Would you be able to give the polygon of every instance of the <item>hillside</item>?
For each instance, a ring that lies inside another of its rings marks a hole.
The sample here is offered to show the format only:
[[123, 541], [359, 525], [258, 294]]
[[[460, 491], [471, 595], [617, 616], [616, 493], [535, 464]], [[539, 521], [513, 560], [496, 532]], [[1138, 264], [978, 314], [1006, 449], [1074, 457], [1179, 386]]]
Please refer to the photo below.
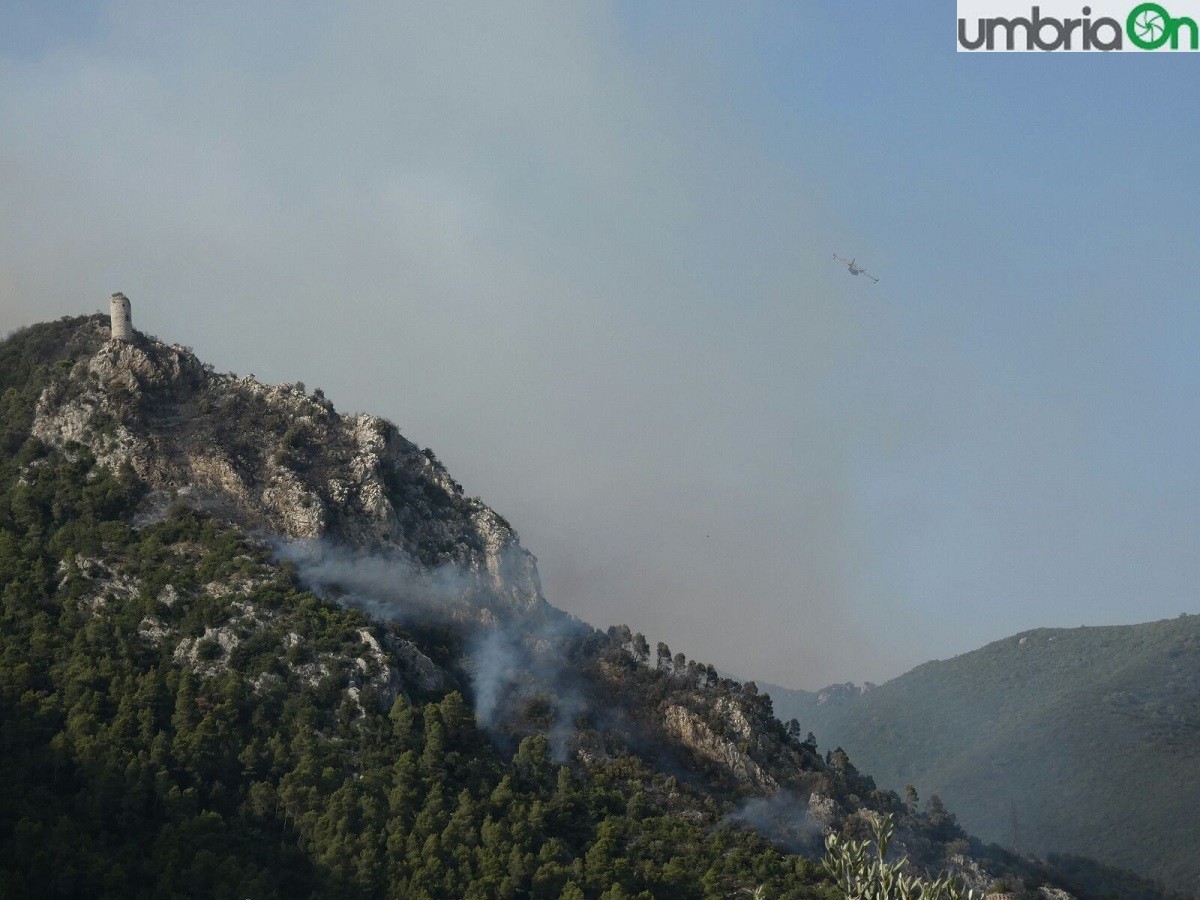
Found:
[[771, 698], [661, 644], [654, 658], [644, 637], [618, 625], [601, 632], [558, 611], [543, 598], [534, 560], [505, 520], [457, 484], [437, 461], [380, 418], [341, 415], [319, 393], [216, 373], [187, 349], [138, 334], [132, 343], [110, 343], [106, 318], [93, 316], [33, 326], [0, 345], [0, 896], [225, 897], [726, 897], [761, 889], [768, 897], [835, 897], [817, 862], [826, 830], [861, 838], [876, 812], [898, 822], [896, 845], [917, 872], [948, 871], [981, 889], [1001, 879], [1020, 897], [1164, 896], [1150, 885], [1088, 863], [1059, 870], [988, 847], [969, 837], [940, 803], [914, 808], [864, 775], [840, 749], [825, 754], [775, 717]]
[[1005, 845], [1039, 853], [1088, 853], [1200, 894], [1200, 662], [1200, 616], [1183, 615], [1175, 619], [1131, 626], [1034, 630], [948, 660], [927, 663], [883, 685], [864, 690], [846, 684], [815, 693], [771, 689], [781, 716], [794, 716], [828, 742], [841, 745], [885, 786], [899, 790], [912, 783], [921, 794], [937, 793], [972, 832]]

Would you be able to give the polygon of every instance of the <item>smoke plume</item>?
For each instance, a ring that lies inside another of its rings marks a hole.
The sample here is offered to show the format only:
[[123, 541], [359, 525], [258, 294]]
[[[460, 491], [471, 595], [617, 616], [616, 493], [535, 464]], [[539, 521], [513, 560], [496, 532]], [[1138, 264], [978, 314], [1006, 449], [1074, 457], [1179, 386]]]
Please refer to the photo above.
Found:
[[378, 618], [401, 622], [414, 622], [464, 613], [474, 608], [478, 613], [487, 603], [486, 586], [478, 575], [459, 565], [448, 564], [433, 568], [424, 567], [410, 558], [398, 554], [368, 553], [323, 540], [288, 540], [270, 539], [276, 559], [292, 563], [301, 582], [319, 595], [362, 610]]
[[811, 802], [807, 803], [789, 791], [781, 791], [771, 796], [752, 798], [725, 819], [729, 823], [737, 823], [750, 828], [772, 841], [785, 846], [793, 852], [810, 857], [820, 855], [822, 848], [825, 823], [812, 813]]
[[505, 744], [531, 729], [546, 732], [554, 759], [565, 762], [578, 718], [590, 712], [580, 680], [571, 658], [580, 641], [593, 632], [586, 624], [550, 607], [536, 615], [518, 615], [490, 590], [484, 578], [456, 563], [429, 568], [398, 554], [368, 553], [326, 541], [287, 541], [271, 539], [276, 559], [291, 563], [300, 582], [321, 596], [360, 609], [376, 618], [412, 624], [433, 621], [454, 621], [468, 634], [466, 659], [462, 663], [471, 680], [470, 692], [477, 724]]

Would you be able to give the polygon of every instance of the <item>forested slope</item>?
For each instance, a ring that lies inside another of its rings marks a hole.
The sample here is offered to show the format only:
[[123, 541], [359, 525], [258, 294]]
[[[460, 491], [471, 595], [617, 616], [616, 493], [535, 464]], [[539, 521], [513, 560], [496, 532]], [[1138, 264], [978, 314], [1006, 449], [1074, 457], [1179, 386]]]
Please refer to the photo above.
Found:
[[1174, 619], [1140, 625], [1040, 630], [1023, 633], [947, 661], [927, 663], [892, 681], [864, 692], [844, 686], [813, 694], [772, 690], [781, 713], [798, 717], [827, 741], [839, 743], [884, 785], [900, 789], [910, 782], [923, 792], [937, 792], [973, 832], [1025, 851], [1089, 853], [1192, 891], [1200, 889], [1200, 663], [1200, 616], [1182, 615]]
[[[619, 626], [600, 632], [557, 611], [542, 599], [533, 563], [506, 522], [452, 481], [431, 453], [418, 451], [381, 420], [341, 417], [318, 395], [214, 374], [188, 351], [139, 336], [136, 346], [114, 348], [95, 316], [34, 326], [0, 343], [0, 897], [727, 897], [759, 889], [770, 897], [832, 897], [834, 888], [817, 864], [825, 831], [864, 837], [875, 814], [891, 814], [914, 871], [950, 870], [979, 887], [1005, 877], [1015, 891], [1059, 884], [1088, 897], [1096, 866], [1059, 871], [985, 847], [967, 836], [943, 806], [912, 807], [862, 774], [839, 749], [819, 757], [813, 743], [776, 719], [770, 697], [662, 646], [653, 661], [645, 638]], [[1160, 897], [1152, 887], [1117, 873], [1125, 897]]]

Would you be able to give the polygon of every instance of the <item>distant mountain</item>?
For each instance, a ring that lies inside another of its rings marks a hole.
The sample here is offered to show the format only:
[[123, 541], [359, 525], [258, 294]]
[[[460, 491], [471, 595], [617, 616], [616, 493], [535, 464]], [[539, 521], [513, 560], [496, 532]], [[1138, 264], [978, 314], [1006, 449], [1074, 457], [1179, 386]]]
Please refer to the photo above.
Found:
[[1023, 633], [949, 660], [929, 662], [889, 682], [866, 689], [840, 684], [815, 693], [770, 687], [780, 717], [794, 717], [825, 744], [841, 746], [884, 786], [900, 791], [912, 783], [921, 796], [937, 793], [970, 831], [1006, 846], [1039, 853], [1080, 853], [1140, 872], [1200, 895], [1200, 615], [1182, 615], [1175, 619], [1130, 626], [1041, 629]]

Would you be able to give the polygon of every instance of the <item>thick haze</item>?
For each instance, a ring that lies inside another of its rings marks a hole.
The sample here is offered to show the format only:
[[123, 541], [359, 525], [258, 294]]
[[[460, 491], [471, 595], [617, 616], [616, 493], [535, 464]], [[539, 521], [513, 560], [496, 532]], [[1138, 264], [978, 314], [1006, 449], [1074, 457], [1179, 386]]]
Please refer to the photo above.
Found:
[[[135, 327], [188, 345], [219, 368], [322, 387], [341, 409], [380, 412], [439, 455], [458, 479], [511, 520], [538, 559], [551, 601], [599, 626], [622, 622], [725, 670], [800, 687], [884, 677], [1030, 627], [1142, 621], [1199, 611], [1200, 277], [1195, 152], [1200, 143], [1197, 60], [1127, 55], [956, 56], [952, 8], [873, 4], [504, 6], [493, 4], [158, 4], [6, 3], [0, 6], [0, 329], [101, 308], [116, 289], [131, 296]], [[836, 267], [830, 254], [855, 255], [883, 279], [877, 287]]]

